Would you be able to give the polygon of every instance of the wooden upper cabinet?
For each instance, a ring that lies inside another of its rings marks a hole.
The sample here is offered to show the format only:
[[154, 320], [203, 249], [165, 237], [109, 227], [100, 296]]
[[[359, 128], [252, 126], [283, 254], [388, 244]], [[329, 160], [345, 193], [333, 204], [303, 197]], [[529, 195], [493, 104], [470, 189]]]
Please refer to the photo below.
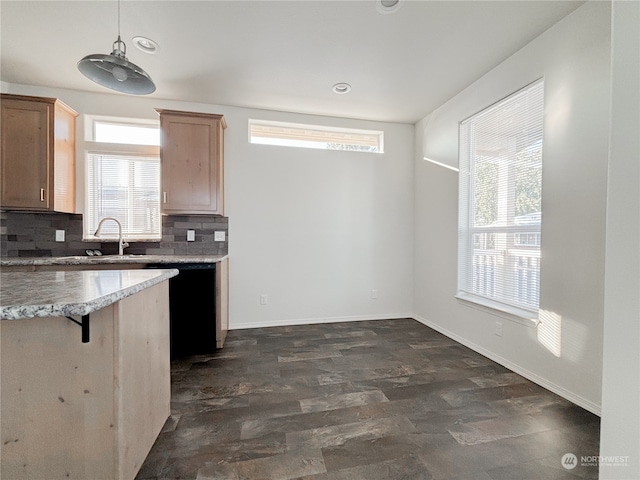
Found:
[[33, 210], [75, 213], [75, 120], [78, 114], [59, 100], [52, 98], [34, 97], [5, 94], [0, 94], [1, 119], [0, 138], [0, 207], [9, 210]]
[[156, 109], [160, 115], [161, 137], [162, 191], [162, 207], [165, 214], [207, 214], [224, 215], [224, 179], [223, 138], [226, 125], [223, 115], [195, 113]]

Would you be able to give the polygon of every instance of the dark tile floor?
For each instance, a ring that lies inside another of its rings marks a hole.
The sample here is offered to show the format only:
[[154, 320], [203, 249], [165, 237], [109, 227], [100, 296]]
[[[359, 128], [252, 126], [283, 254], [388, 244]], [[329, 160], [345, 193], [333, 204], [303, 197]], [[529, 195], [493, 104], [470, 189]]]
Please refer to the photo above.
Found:
[[[224, 349], [211, 356], [193, 357], [172, 363], [172, 413], [136, 479], [330, 480], [427, 479], [468, 480], [526, 480], [598, 478], [597, 467], [580, 466], [580, 456], [599, 455], [599, 418], [412, 319], [361, 322], [230, 331]], [[578, 456], [577, 468], [563, 469], [561, 457], [568, 452]]]

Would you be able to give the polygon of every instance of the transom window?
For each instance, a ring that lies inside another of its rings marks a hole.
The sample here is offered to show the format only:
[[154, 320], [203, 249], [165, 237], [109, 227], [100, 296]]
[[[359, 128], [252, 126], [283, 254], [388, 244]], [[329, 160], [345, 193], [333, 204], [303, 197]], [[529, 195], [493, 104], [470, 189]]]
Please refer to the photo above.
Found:
[[460, 126], [460, 166], [459, 189], [460, 195], [458, 297], [529, 318], [536, 318], [539, 302], [540, 260], [542, 206], [542, 155], [543, 149], [544, 83], [541, 79], [462, 122]]
[[343, 150], [376, 153], [383, 153], [383, 132], [378, 131], [342, 128], [290, 123], [255, 120], [249, 120], [249, 142], [255, 144], [276, 145], [283, 146], [332, 150]]
[[161, 240], [159, 131], [159, 122], [137, 122], [133, 120], [128, 123], [124, 120], [90, 119], [91, 138], [86, 143], [86, 203], [83, 217], [84, 231], [82, 236], [86, 239], [106, 241], [118, 239], [118, 225], [114, 222], [105, 222], [97, 239], [94, 234], [101, 219], [107, 217], [116, 218], [122, 225], [124, 239], [132, 240]]
[[103, 143], [111, 143], [137, 145], [160, 146], [160, 131], [159, 124], [155, 125], [139, 124], [130, 124], [101, 120], [93, 120], [93, 141]]

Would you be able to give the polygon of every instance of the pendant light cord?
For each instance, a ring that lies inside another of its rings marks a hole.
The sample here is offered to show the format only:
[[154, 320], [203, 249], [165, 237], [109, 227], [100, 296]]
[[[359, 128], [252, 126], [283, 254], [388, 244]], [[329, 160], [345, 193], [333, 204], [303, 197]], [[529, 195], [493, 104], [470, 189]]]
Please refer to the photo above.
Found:
[[121, 27], [120, 22], [121, 24], [120, 4], [121, 4], [120, 0], [117, 1], [118, 24], [118, 36], [116, 41], [113, 45], [117, 45], [117, 50], [122, 53], [123, 59], [126, 55], [126, 45], [121, 39]]

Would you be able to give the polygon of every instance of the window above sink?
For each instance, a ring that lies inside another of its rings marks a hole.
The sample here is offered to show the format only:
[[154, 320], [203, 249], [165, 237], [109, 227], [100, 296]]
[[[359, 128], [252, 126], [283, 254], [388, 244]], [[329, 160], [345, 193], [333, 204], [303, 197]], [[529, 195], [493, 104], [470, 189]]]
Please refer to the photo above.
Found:
[[83, 239], [105, 242], [118, 241], [118, 229], [115, 222], [104, 225], [99, 238], [94, 235], [100, 219], [107, 217], [116, 218], [122, 225], [123, 239], [130, 241], [161, 241], [162, 223], [160, 200], [159, 122], [151, 120], [91, 116], [87, 114], [85, 127], [88, 137], [85, 143], [86, 172], [85, 179], [86, 194], [83, 221]]

